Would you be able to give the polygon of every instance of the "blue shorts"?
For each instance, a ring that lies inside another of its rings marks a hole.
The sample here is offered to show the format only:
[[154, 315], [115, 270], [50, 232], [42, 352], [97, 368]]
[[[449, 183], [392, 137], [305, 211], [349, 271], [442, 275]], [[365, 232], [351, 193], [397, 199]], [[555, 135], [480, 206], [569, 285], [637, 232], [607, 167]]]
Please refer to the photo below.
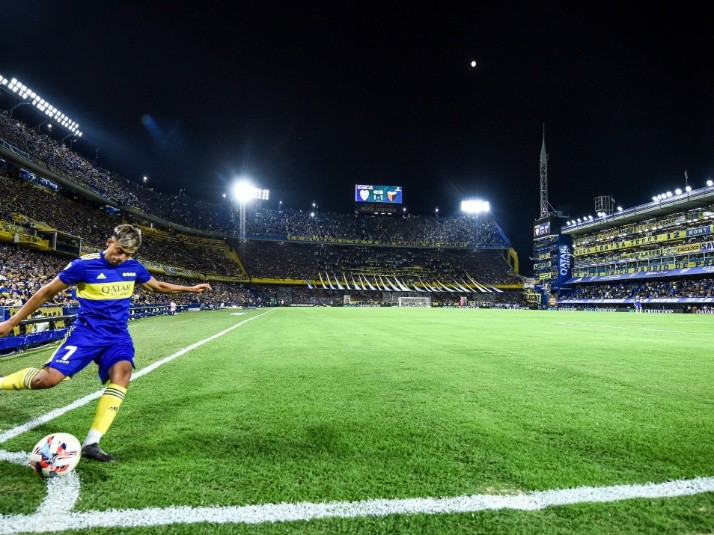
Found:
[[71, 335], [55, 352], [45, 366], [57, 370], [66, 376], [72, 377], [87, 366], [93, 361], [99, 366], [99, 377], [102, 383], [106, 383], [109, 378], [109, 371], [115, 363], [122, 361], [128, 361], [134, 369], [134, 357], [135, 351], [132, 342], [113, 343], [106, 345], [80, 345], [74, 344]]

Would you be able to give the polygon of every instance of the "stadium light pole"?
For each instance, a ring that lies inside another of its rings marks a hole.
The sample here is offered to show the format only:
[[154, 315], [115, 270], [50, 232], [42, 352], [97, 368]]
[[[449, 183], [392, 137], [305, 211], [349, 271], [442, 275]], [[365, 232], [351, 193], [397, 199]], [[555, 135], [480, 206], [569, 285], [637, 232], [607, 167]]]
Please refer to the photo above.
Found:
[[23, 101], [13, 106], [8, 110], [5, 111], [5, 114], [9, 116], [8, 117], [12, 118], [12, 117], [14, 110], [21, 106], [26, 105], [31, 105], [31, 103], [29, 102]]
[[245, 208], [247, 203], [253, 200], [269, 200], [269, 190], [254, 187], [247, 178], [240, 178], [235, 184], [233, 188], [233, 195], [232, 200], [236, 200], [239, 205], [239, 233], [241, 240], [245, 240]]

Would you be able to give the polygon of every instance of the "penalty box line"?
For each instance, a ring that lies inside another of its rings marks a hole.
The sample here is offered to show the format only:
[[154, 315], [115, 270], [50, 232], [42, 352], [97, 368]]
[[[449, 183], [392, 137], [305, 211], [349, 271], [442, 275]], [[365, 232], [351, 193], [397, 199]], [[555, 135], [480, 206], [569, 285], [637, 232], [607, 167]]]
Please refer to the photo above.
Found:
[[[56, 409], [30, 421], [0, 434], [0, 444], [1, 444], [26, 432], [50, 421], [74, 409], [81, 407], [98, 398], [103, 394], [104, 389], [102, 389], [79, 399], [64, 407]], [[242, 321], [228, 328], [205, 339], [191, 345], [140, 370], [132, 376], [131, 381], [132, 381], [185, 354], [232, 331], [248, 322], [258, 318], [268, 313], [267, 311]]]

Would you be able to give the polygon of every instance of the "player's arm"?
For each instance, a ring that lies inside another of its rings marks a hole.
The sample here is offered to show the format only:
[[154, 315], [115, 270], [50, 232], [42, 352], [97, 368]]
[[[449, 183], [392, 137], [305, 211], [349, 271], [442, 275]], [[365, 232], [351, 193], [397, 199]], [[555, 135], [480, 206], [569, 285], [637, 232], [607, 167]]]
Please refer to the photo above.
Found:
[[71, 286], [62, 281], [59, 277], [55, 277], [52, 281], [39, 289], [16, 313], [7, 320], [0, 323], [0, 337], [8, 334], [24, 319], [29, 316], [41, 307], [44, 303]]
[[192, 286], [187, 286], [179, 285], [157, 280], [152, 276], [150, 280], [142, 284], [142, 287], [147, 290], [152, 292], [165, 294], [186, 293], [201, 293], [212, 290], [209, 283], [203, 283]]

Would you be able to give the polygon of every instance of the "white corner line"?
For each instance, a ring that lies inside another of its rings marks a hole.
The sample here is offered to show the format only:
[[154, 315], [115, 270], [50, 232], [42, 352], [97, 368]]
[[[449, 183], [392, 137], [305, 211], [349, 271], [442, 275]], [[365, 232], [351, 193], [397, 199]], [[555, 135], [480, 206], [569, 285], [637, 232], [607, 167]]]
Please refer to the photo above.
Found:
[[[52, 518], [41, 514], [41, 510], [32, 515], [0, 516], [0, 534], [105, 528], [144, 527], [202, 523], [219, 524], [255, 524], [281, 522], [308, 521], [317, 519], [382, 517], [394, 515], [427, 514], [460, 514], [491, 510], [510, 510], [535, 511], [550, 507], [589, 503], [603, 503], [634, 499], [672, 498], [714, 492], [714, 476], [654, 484], [624, 485], [537, 491], [516, 495], [475, 495], [446, 498], [421, 498], [370, 500], [365, 501], [251, 505], [247, 506], [204, 507], [173, 506], [166, 508], [153, 508], [59, 513]], [[45, 503], [44, 511], [53, 509], [54, 503]]]

